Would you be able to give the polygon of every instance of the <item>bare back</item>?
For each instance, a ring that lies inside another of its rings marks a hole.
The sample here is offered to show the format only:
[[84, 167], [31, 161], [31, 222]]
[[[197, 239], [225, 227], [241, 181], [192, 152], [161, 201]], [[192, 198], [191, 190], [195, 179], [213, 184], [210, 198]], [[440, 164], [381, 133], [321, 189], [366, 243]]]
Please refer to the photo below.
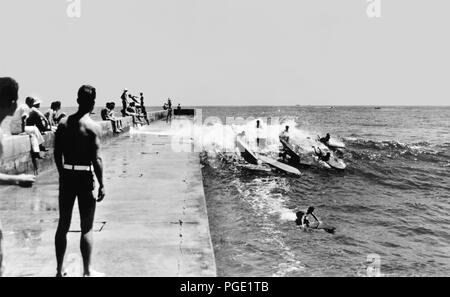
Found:
[[94, 158], [96, 157], [98, 148], [98, 141], [100, 134], [100, 126], [91, 119], [88, 114], [81, 116], [77, 114], [74, 114], [62, 120], [58, 128], [56, 137], [63, 155], [65, 164], [76, 165], [91, 165]]

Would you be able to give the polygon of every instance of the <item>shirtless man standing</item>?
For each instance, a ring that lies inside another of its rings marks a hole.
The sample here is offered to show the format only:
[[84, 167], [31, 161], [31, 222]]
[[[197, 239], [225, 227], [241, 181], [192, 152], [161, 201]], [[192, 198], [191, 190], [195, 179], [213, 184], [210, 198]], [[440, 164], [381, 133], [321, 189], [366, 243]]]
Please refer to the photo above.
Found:
[[[57, 277], [64, 277], [63, 265], [67, 242], [67, 236], [70, 226], [75, 199], [78, 198], [78, 205], [80, 213], [81, 231], [80, 247], [83, 260], [84, 276], [102, 276], [91, 268], [91, 259], [93, 244], [93, 238], [92, 233], [96, 204], [104, 199], [105, 195], [103, 180], [103, 169], [102, 160], [99, 154], [100, 142], [100, 128], [89, 116], [95, 106], [96, 90], [92, 86], [84, 85], [79, 89], [77, 101], [79, 105], [77, 113], [63, 119], [59, 125], [55, 135], [55, 144], [54, 151], [55, 161], [59, 174], [59, 210], [60, 216], [55, 238], [55, 243], [57, 263]], [[94, 172], [96, 176], [99, 186], [97, 199], [92, 195], [95, 187]]]

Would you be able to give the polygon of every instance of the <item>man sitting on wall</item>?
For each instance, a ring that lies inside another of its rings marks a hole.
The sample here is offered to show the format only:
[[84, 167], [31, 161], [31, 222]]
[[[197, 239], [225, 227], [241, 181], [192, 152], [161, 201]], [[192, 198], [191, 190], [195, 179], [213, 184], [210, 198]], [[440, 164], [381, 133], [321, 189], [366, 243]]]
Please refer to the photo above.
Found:
[[114, 102], [110, 102], [109, 113], [109, 118], [112, 120], [114, 125], [116, 125], [116, 128], [113, 129], [117, 129], [120, 132], [124, 131], [123, 130], [123, 125], [122, 120], [121, 118], [117, 118], [115, 115], [114, 108], [115, 110], [115, 104]]
[[121, 127], [121, 120], [116, 118], [115, 119], [114, 113], [115, 103], [113, 102], [107, 102], [105, 108], [101, 110], [101, 116], [103, 121], [111, 121], [114, 133], [119, 133], [123, 131]]
[[64, 112], [60, 112], [61, 108], [61, 102], [59, 101], [56, 101], [52, 102], [49, 110], [44, 114], [48, 121], [52, 127], [57, 127], [57, 126], [61, 120], [63, 118], [67, 116]]
[[27, 126], [36, 126], [42, 134], [43, 133], [48, 131], [52, 131], [52, 127], [47, 119], [43, 113], [39, 110], [41, 103], [42, 102], [38, 99], [34, 99], [34, 101], [29, 113], [29, 115], [26, 122]]
[[41, 158], [40, 153], [41, 149], [43, 151], [47, 150], [43, 147], [44, 139], [39, 130], [36, 126], [27, 126], [27, 119], [29, 115], [30, 110], [34, 103], [34, 99], [30, 97], [25, 99], [25, 103], [18, 106], [11, 119], [10, 124], [10, 131], [12, 135], [18, 135], [24, 133], [28, 134], [30, 136], [31, 144], [32, 154], [34, 158]]

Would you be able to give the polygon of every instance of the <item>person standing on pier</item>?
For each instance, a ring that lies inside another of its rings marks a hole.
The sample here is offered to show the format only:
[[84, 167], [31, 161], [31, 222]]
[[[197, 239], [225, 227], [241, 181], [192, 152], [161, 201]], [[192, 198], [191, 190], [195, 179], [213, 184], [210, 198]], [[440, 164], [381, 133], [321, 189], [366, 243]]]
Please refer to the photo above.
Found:
[[[18, 98], [18, 91], [19, 87], [17, 82], [13, 79], [8, 77], [0, 77], [0, 125], [7, 116], [12, 116], [15, 112], [18, 106], [17, 104]], [[12, 184], [19, 185], [28, 186], [32, 185], [35, 181], [36, 176], [30, 175], [12, 175], [0, 173], [0, 184]], [[1, 219], [0, 217], [0, 278], [3, 274], [4, 269], [3, 256], [3, 239]], [[2, 157], [2, 153], [3, 152], [2, 141], [3, 133], [0, 128], [0, 160]]]
[[127, 94], [128, 90], [128, 89], [125, 88], [121, 96], [122, 104], [122, 116], [125, 117], [126, 115], [126, 110], [128, 106]]
[[[103, 167], [100, 155], [100, 139], [101, 127], [89, 117], [95, 105], [96, 91], [94, 87], [85, 84], [78, 90], [78, 100], [79, 108], [77, 112], [61, 121], [55, 135], [54, 157], [58, 172], [60, 185], [59, 192], [59, 220], [55, 238], [55, 242], [57, 265], [57, 277], [64, 277], [63, 265], [67, 242], [67, 234], [70, 227], [74, 202], [78, 197], [78, 207], [80, 212], [81, 230], [80, 248], [83, 260], [84, 276], [102, 276], [102, 274], [94, 271], [91, 266], [91, 258], [93, 246], [93, 226], [96, 204], [105, 198], [105, 190], [103, 180]], [[93, 191], [95, 187], [94, 172], [99, 185], [97, 199], [94, 198]]]
[[140, 94], [140, 98], [141, 110], [147, 124], [148, 125], [150, 124], [144, 102], [144, 96], [142, 92]]

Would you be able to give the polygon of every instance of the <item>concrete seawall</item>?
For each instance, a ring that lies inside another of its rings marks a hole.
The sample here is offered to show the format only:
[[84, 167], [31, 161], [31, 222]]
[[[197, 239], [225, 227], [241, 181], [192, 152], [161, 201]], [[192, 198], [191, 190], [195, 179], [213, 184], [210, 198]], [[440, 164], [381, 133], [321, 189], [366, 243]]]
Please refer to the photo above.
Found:
[[[197, 152], [176, 152], [172, 148], [171, 126], [163, 121], [157, 121], [139, 129], [130, 134], [126, 133], [113, 137], [107, 137], [109, 132], [105, 131], [105, 143], [101, 149], [105, 167], [104, 172], [106, 199], [98, 204], [94, 229], [95, 245], [93, 259], [95, 268], [109, 276], [127, 276], [212, 277], [216, 276], [216, 265], [211, 239], [199, 157]], [[48, 170], [39, 175], [35, 186], [31, 188], [21, 188], [13, 186], [0, 186], [0, 214], [3, 225], [6, 269], [6, 276], [54, 276], [56, 264], [54, 250], [54, 235], [58, 220], [58, 178], [56, 170]], [[65, 265], [69, 276], [80, 276], [82, 267], [79, 246], [80, 226], [77, 205], [75, 204], [73, 219], [68, 237], [68, 244]]]
[[[3, 154], [0, 160], [0, 172], [8, 174], [20, 174], [25, 173], [32, 174], [36, 172], [34, 171], [41, 172], [53, 167], [53, 156], [54, 132], [46, 132], [43, 136], [45, 140], [43, 145], [50, 150], [42, 154], [43, 160], [36, 160], [38, 169], [36, 171], [31, 157], [31, 148], [30, 137], [27, 135], [5, 136], [0, 144], [2, 146]], [[97, 123], [101, 126], [101, 138], [103, 142], [117, 135], [113, 131], [112, 123], [109, 121], [101, 121]], [[167, 113], [166, 111], [157, 111], [153, 112], [149, 112], [148, 117], [150, 122], [158, 120], [166, 117]], [[132, 117], [122, 118], [124, 133], [129, 131], [132, 124]]]

